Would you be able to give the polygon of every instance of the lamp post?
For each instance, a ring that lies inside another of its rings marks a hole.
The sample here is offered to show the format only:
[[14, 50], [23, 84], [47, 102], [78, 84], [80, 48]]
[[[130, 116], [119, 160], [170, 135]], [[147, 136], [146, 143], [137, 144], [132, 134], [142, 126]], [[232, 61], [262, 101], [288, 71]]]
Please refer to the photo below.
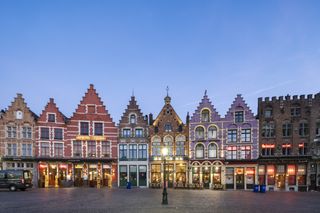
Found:
[[167, 205], [168, 203], [167, 195], [166, 180], [166, 157], [168, 153], [168, 150], [165, 146], [162, 150], [162, 154], [164, 161], [164, 181], [163, 179], [164, 184], [162, 196], [162, 205]]

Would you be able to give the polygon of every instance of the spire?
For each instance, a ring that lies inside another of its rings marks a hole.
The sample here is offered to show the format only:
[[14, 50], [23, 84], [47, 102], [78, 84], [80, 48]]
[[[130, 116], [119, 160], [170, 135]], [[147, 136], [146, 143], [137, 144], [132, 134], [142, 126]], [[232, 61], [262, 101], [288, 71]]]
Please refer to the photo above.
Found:
[[132, 97], [134, 97], [134, 89], [132, 89]]
[[167, 96], [163, 99], [165, 100], [165, 104], [170, 104], [171, 100], [171, 97], [169, 95], [169, 87], [167, 86], [166, 90], [167, 92]]

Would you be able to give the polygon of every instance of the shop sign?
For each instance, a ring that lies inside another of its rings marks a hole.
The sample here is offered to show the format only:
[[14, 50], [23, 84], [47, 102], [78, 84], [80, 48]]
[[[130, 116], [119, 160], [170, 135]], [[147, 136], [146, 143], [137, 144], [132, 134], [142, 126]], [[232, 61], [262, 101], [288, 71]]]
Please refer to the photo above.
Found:
[[90, 140], [101, 141], [106, 140], [106, 137], [104, 136], [88, 136], [78, 135], [77, 137], [76, 135], [76, 140]]

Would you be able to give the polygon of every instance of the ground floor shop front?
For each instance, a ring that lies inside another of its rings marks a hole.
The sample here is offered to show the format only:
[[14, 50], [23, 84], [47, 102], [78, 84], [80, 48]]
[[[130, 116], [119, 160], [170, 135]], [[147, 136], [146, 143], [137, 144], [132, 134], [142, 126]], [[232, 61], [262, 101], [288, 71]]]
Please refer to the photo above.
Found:
[[113, 163], [109, 162], [66, 162], [60, 161], [52, 162], [40, 161], [38, 164], [38, 185], [40, 188], [55, 187], [69, 187], [73, 186], [78, 187], [111, 187], [112, 183], [115, 178], [115, 172], [117, 168]]
[[130, 182], [130, 186], [135, 187], [147, 187], [149, 186], [148, 169], [148, 163], [146, 162], [136, 162], [132, 161], [134, 162], [119, 162], [118, 169], [118, 186], [121, 187], [126, 187]]
[[268, 191], [308, 191], [307, 176], [307, 170], [308, 166], [307, 162], [303, 163], [302, 162], [298, 163], [281, 163], [273, 162], [275, 163], [259, 164], [258, 171], [258, 176], [259, 184], [266, 185]]
[[167, 187], [172, 188], [184, 188], [188, 187], [188, 162], [184, 161], [167, 161], [165, 165], [165, 167], [163, 162], [157, 161], [155, 161], [150, 164], [150, 187], [154, 188], [158, 188], [163, 187], [164, 179], [164, 171], [166, 174], [166, 181]]

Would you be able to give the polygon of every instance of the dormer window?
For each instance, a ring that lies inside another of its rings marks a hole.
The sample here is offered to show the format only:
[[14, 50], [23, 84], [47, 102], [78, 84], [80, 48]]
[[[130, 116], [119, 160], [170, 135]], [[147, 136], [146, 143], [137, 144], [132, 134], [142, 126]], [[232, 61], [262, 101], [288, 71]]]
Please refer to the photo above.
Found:
[[131, 116], [130, 114], [130, 124], [136, 124], [136, 117], [133, 113]]
[[48, 122], [56, 122], [56, 119], [55, 114], [48, 114]]
[[204, 122], [209, 122], [209, 117], [210, 113], [208, 109], [204, 109], [203, 111], [202, 109], [201, 116], [201, 121]]
[[235, 123], [243, 123], [244, 121], [244, 112], [242, 111], [236, 111], [235, 114]]

